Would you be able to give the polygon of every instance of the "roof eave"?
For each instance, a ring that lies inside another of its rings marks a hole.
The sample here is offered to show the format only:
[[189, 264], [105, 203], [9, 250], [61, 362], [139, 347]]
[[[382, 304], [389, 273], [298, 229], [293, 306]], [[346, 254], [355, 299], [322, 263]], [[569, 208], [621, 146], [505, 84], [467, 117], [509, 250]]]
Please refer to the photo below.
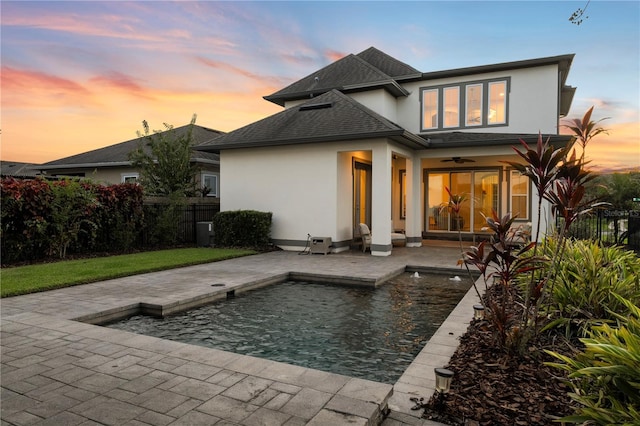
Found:
[[108, 162], [86, 163], [79, 163], [75, 164], [73, 163], [50, 165], [45, 165], [45, 164], [37, 166], [38, 170], [51, 170], [83, 168], [111, 167], [132, 166], [130, 161], [125, 162]]
[[561, 93], [561, 99], [559, 115], [563, 117], [567, 116], [571, 107], [576, 90], [576, 88], [571, 86], [563, 86]]
[[[436, 139], [427, 139], [427, 148], [450, 148], [477, 147], [503, 145], [515, 145], [520, 146], [522, 141], [523, 141], [530, 145], [537, 142], [539, 135], [527, 135], [515, 137], [511, 139], [479, 140], [447, 141], [448, 142]], [[572, 136], [568, 135], [543, 135], [543, 141], [548, 141], [554, 146], [559, 143], [565, 145], [566, 145], [572, 140]]]
[[503, 63], [477, 66], [423, 73], [421, 79], [432, 79], [465, 75], [509, 70], [535, 67], [553, 64], [557, 64], [565, 79], [567, 75], [575, 54], [565, 54], [556, 56]]
[[250, 148], [264, 148], [276, 146], [296, 145], [318, 143], [380, 138], [389, 138], [406, 146], [416, 149], [423, 149], [427, 147], [427, 141], [422, 138], [403, 129], [385, 131], [353, 134], [342, 134], [304, 138], [281, 139], [269, 140], [261, 140], [242, 143], [232, 143], [216, 145], [202, 146], [197, 147], [200, 151], [219, 153], [224, 150]]
[[370, 90], [379, 88], [383, 88], [396, 97], [404, 97], [409, 96], [410, 92], [408, 91], [394, 80], [387, 80], [348, 85], [340, 87], [325, 88], [293, 93], [289, 93], [285, 95], [271, 95], [263, 96], [263, 99], [284, 107], [286, 102], [289, 101], [308, 99], [315, 97], [335, 89], [344, 92], [354, 92]]
[[407, 97], [410, 93], [394, 80], [384, 80], [384, 81], [355, 84], [347, 85], [343, 87], [343, 90], [347, 92], [368, 90], [377, 88], [382, 87], [388, 91], [388, 92], [397, 97]]
[[[40, 165], [34, 166], [34, 170], [51, 170], [74, 169], [104, 168], [117, 167], [134, 167], [130, 161], [125, 162], [107, 162], [85, 163], [79, 163], [75, 164], [73, 163], [50, 165]], [[219, 164], [218, 160], [199, 158], [193, 158], [189, 161], [196, 163]]]

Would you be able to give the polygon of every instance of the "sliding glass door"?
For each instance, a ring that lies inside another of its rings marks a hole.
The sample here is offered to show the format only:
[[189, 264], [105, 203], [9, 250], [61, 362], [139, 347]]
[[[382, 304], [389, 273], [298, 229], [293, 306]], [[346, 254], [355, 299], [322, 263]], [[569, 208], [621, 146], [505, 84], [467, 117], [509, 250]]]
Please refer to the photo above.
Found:
[[[427, 219], [426, 227], [428, 231], [477, 232], [486, 225], [483, 214], [490, 217], [492, 210], [499, 211], [499, 172], [495, 170], [481, 170], [479, 171], [445, 171], [427, 173], [428, 190], [426, 215]], [[458, 218], [454, 216], [446, 207], [449, 201], [449, 196], [445, 188], [449, 188], [453, 194], [464, 196], [465, 200], [462, 204]]]

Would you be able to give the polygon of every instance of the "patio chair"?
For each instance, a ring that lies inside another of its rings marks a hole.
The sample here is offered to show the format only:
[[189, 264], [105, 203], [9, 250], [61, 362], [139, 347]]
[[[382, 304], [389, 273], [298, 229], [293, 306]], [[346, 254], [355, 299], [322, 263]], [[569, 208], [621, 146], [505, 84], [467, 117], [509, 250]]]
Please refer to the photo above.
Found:
[[[396, 246], [397, 245], [401, 245], [406, 246], [406, 236], [404, 233], [400, 232], [392, 232], [391, 235], [392, 245]], [[391, 221], [391, 229], [393, 229], [393, 221]]]
[[362, 242], [362, 249], [363, 253], [365, 252], [368, 247], [370, 251], [371, 241], [371, 233], [369, 227], [364, 223], [360, 223], [358, 227], [360, 235]]

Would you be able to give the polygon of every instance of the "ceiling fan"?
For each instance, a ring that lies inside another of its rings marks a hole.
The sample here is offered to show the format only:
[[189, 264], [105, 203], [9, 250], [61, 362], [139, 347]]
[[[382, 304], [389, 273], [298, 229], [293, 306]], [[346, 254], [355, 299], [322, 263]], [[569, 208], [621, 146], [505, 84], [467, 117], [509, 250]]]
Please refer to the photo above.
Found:
[[440, 161], [443, 162], [454, 162], [458, 164], [460, 164], [470, 162], [475, 162], [475, 160], [471, 159], [464, 158], [460, 157], [452, 157], [449, 159], [444, 159]]

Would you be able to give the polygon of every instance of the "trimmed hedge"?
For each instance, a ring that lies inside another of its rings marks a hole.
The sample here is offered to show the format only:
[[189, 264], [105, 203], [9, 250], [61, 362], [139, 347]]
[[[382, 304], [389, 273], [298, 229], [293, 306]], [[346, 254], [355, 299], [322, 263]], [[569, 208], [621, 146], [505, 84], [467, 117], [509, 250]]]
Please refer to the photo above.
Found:
[[272, 212], [262, 212], [251, 210], [238, 210], [236, 211], [227, 211], [218, 213], [213, 219], [213, 222], [216, 246], [221, 247], [249, 248], [259, 250], [266, 250], [270, 245], [270, 235], [272, 219]]
[[53, 256], [62, 258], [71, 253], [91, 253], [103, 251], [126, 251], [137, 246], [144, 218], [142, 209], [143, 201], [142, 187], [134, 184], [121, 184], [105, 186], [89, 182], [73, 180], [50, 181], [42, 179], [20, 180], [12, 178], [3, 178], [0, 183], [1, 221], [0, 225], [1, 239], [2, 263], [7, 264], [24, 261], [31, 261]]

